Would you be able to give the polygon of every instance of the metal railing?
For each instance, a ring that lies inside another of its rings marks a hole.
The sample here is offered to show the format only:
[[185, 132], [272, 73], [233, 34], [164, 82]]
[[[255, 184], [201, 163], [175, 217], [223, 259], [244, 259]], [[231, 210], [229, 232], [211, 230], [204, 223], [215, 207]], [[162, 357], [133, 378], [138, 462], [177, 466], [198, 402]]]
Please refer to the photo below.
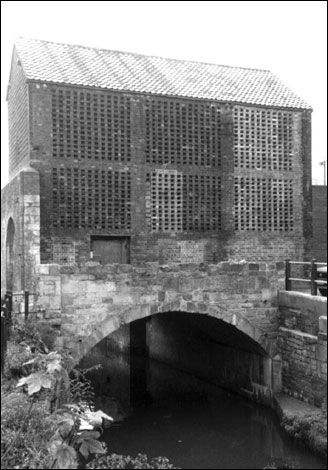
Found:
[[[300, 262], [296, 261], [286, 260], [285, 265], [285, 290], [288, 291], [294, 290], [292, 288], [292, 282], [306, 283], [310, 285], [310, 289], [311, 295], [318, 296], [318, 286], [321, 286], [327, 288], [327, 279], [317, 279], [318, 274], [317, 270], [318, 266], [326, 266], [326, 263], [318, 262], [314, 259], [309, 262]], [[291, 274], [291, 270], [292, 266], [310, 267], [310, 277], [293, 277]]]

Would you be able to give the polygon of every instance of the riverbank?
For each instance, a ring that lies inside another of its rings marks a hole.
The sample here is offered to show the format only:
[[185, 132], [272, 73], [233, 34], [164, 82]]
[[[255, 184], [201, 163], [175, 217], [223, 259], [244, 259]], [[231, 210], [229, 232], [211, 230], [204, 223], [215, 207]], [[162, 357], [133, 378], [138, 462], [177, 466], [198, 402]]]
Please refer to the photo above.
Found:
[[276, 397], [276, 407], [280, 420], [282, 426], [289, 436], [301, 442], [318, 455], [327, 459], [327, 411], [296, 399], [284, 394], [278, 394]]

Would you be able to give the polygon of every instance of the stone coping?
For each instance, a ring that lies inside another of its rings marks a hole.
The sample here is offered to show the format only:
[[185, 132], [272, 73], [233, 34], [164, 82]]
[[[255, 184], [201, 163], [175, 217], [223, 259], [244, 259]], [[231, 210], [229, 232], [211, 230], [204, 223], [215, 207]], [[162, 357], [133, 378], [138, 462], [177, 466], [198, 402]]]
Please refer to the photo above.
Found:
[[231, 261], [223, 261], [216, 264], [200, 263], [179, 263], [161, 264], [158, 262], [147, 262], [135, 264], [111, 264], [103, 265], [96, 261], [89, 261], [83, 264], [77, 265], [41, 264], [38, 268], [39, 274], [48, 274], [51, 272], [52, 275], [67, 274], [76, 274], [90, 272], [93, 270], [98, 270], [104, 272], [127, 272], [136, 271], [140, 269], [163, 271], [169, 272], [180, 271], [196, 270], [207, 272], [232, 272], [230, 271], [242, 272], [246, 271], [255, 274], [261, 272], [280, 272], [284, 271], [284, 262], [261, 262], [257, 263], [244, 261]]
[[279, 307], [285, 307], [293, 309], [299, 309], [303, 311], [308, 311], [314, 313], [318, 315], [318, 317], [323, 316], [327, 316], [327, 298], [322, 296], [314, 296], [310, 294], [307, 294], [294, 291], [290, 291], [280, 290], [278, 293], [278, 303]]

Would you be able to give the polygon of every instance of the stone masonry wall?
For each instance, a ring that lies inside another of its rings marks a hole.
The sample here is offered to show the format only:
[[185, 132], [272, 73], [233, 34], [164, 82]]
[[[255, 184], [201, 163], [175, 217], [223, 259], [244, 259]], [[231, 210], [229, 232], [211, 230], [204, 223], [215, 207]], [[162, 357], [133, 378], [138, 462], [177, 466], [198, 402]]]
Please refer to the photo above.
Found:
[[280, 323], [278, 344], [280, 349], [282, 361], [282, 383], [284, 392], [297, 398], [320, 407], [326, 400], [327, 383], [327, 298], [292, 292], [280, 291], [279, 296], [279, 309]]
[[6, 247], [7, 241], [7, 229], [10, 218], [14, 225], [13, 261], [13, 290], [16, 291], [28, 290], [33, 293], [36, 289], [37, 277], [37, 268], [40, 263], [40, 198], [39, 175], [37, 171], [31, 168], [27, 167], [20, 172], [1, 192], [1, 293], [3, 294], [7, 289], [6, 269], [9, 261]]
[[39, 273], [39, 308], [45, 312], [39, 315], [60, 328], [61, 344], [71, 350], [76, 359], [83, 357], [95, 344], [122, 325], [143, 317], [166, 311], [179, 311], [206, 314], [225, 321], [235, 326], [261, 345], [271, 358], [277, 354], [275, 343], [278, 325], [277, 308], [277, 290], [283, 286], [284, 267], [283, 263], [272, 264], [260, 263], [233, 263], [223, 262], [216, 265], [182, 264], [161, 266], [157, 263], [146, 263], [142, 266], [122, 265], [101, 265], [95, 262], [90, 262], [83, 266], [41, 265]]

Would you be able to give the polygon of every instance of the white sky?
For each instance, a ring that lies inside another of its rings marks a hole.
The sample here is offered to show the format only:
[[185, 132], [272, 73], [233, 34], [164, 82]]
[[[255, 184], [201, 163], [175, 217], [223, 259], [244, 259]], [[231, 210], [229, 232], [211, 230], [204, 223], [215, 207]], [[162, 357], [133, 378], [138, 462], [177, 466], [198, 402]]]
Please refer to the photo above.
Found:
[[6, 93], [12, 49], [15, 38], [20, 36], [111, 49], [134, 52], [143, 54], [245, 67], [270, 69], [290, 88], [309, 103], [314, 109], [312, 117], [312, 167], [314, 183], [323, 184], [323, 167], [318, 164], [327, 158], [327, 1], [158, 1], [1, 1], [1, 188], [8, 182], [8, 133]]

